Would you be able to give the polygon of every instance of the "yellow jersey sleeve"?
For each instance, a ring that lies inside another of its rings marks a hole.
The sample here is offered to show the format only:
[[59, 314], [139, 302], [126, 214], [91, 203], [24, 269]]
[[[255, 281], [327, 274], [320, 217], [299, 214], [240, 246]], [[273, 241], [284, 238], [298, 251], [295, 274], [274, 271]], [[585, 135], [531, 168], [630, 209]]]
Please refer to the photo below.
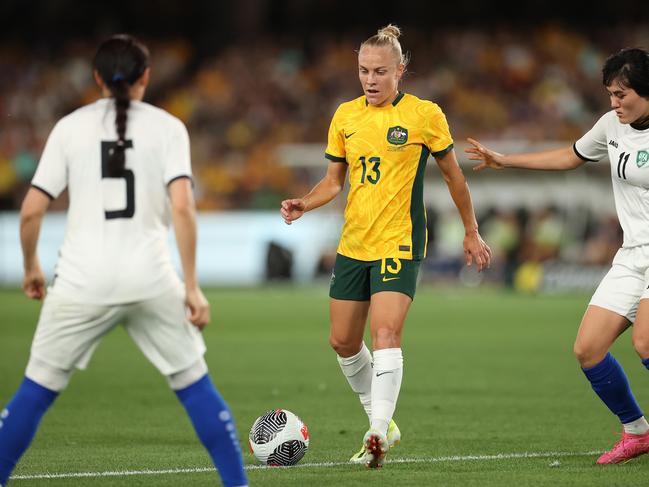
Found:
[[328, 134], [328, 142], [324, 157], [333, 162], [346, 162], [345, 140], [343, 128], [341, 122], [341, 107], [338, 107], [331, 121]]
[[425, 120], [422, 133], [422, 137], [424, 142], [434, 157], [442, 157], [453, 148], [453, 142], [447, 120], [444, 114], [437, 104], [429, 103], [425, 112]]

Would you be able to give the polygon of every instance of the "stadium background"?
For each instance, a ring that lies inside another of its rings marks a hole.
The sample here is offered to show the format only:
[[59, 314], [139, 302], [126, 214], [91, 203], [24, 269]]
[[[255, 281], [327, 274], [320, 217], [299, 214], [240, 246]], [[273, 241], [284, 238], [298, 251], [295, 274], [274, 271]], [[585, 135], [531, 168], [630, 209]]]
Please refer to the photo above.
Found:
[[[140, 1], [4, 0], [0, 5], [0, 284], [0, 350], [0, 404], [5, 404], [21, 380], [40, 303], [28, 301], [17, 289], [21, 271], [16, 214], [49, 131], [58, 118], [97, 96], [89, 69], [96, 44], [112, 33], [127, 31], [139, 36], [152, 48], [153, 76], [147, 100], [181, 117], [190, 131], [200, 217], [199, 267], [203, 283], [220, 285], [207, 291], [215, 320], [204, 332], [208, 348], [207, 360], [215, 380], [235, 412], [242, 441], [256, 416], [271, 408], [285, 407], [298, 413], [311, 428], [311, 446], [302, 468], [256, 470], [251, 455], [244, 451], [252, 486], [367, 485], [368, 479], [406, 486], [583, 486], [644, 485], [649, 457], [612, 469], [594, 468], [595, 455], [612, 444], [619, 425], [591, 393], [571, 353], [571, 344], [588, 296], [620, 242], [606, 163], [563, 174], [506, 172], [474, 174], [462, 156], [462, 140], [471, 135], [505, 150], [573, 143], [609, 106], [600, 79], [600, 66], [606, 56], [624, 46], [649, 46], [647, 3], [530, 1], [519, 4], [459, 0], [444, 3], [372, 1]], [[365, 430], [365, 421], [326, 344], [328, 327], [326, 285], [337, 238], [343, 199], [287, 228], [281, 221], [276, 208], [282, 197], [301, 194], [324, 173], [323, 151], [329, 120], [338, 102], [360, 95], [354, 52], [360, 42], [390, 21], [404, 27], [403, 45], [413, 56], [403, 90], [437, 101], [448, 116], [483, 232], [496, 254], [494, 265], [482, 278], [461, 269], [461, 227], [433, 160], [429, 165], [425, 192], [431, 237], [421, 285], [410, 314], [403, 346], [407, 366], [396, 416], [405, 438], [382, 472], [366, 472], [345, 464]], [[210, 463], [172, 394], [120, 328], [103, 340], [87, 372], [79, 373], [45, 419], [33, 445], [16, 470], [14, 486], [214, 485]], [[39, 252], [50, 276], [63, 229], [66, 200], [62, 196], [46, 219]], [[640, 404], [649, 405], [645, 372], [625, 337], [612, 349], [626, 370]], [[262, 284], [267, 277], [277, 280], [289, 273], [301, 284]]]
[[[0, 282], [19, 283], [21, 269], [15, 236], [16, 212], [34, 171], [46, 137], [58, 118], [98, 96], [89, 67], [97, 42], [114, 32], [129, 31], [139, 36], [151, 47], [153, 76], [146, 99], [183, 119], [190, 131], [203, 246], [199, 251], [203, 282], [210, 284], [254, 284], [268, 277], [291, 277], [304, 281], [329, 274], [344, 200], [311, 215], [291, 228], [283, 228], [275, 210], [284, 197], [302, 195], [324, 172], [326, 163], [322, 156], [329, 120], [338, 103], [360, 95], [354, 56], [359, 43], [389, 21], [404, 27], [403, 45], [413, 56], [401, 89], [437, 102], [447, 114], [460, 159], [469, 180], [481, 229], [496, 254], [493, 268], [483, 276], [460, 274], [462, 228], [433, 160], [428, 167], [425, 196], [429, 212], [429, 250], [422, 278], [435, 282], [460, 280], [472, 286], [482, 279], [526, 290], [568, 288], [590, 289], [604, 271], [620, 241], [606, 164], [595, 164], [568, 174], [527, 173], [519, 172], [472, 174], [462, 151], [467, 135], [493, 144], [503, 151], [571, 144], [606, 110], [608, 101], [600, 81], [600, 67], [606, 56], [624, 46], [649, 46], [648, 25], [636, 22], [648, 9], [642, 2], [625, 2], [624, 10], [611, 2], [587, 8], [581, 3], [527, 1], [523, 9], [506, 3], [486, 3], [465, 0], [434, 5], [418, 1], [404, 7], [390, 2], [299, 1], [83, 2], [64, 0], [44, 2], [9, 0], [0, 5], [4, 25], [0, 55]], [[62, 235], [62, 221], [46, 222], [41, 255], [50, 273]], [[227, 265], [234, 260], [247, 262], [248, 268], [239, 272]], [[53, 204], [54, 211], [66, 208], [65, 195]]]

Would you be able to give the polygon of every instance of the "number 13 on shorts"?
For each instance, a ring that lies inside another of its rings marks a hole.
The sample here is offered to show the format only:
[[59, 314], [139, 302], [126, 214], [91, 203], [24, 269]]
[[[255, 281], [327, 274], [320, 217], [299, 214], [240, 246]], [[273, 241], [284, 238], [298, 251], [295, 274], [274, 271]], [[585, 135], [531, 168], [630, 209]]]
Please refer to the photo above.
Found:
[[[400, 259], [396, 258], [385, 258], [381, 260], [381, 275], [384, 275], [383, 280], [386, 281], [392, 279], [389, 275], [397, 275], [401, 271], [402, 265]], [[393, 280], [397, 278], [392, 278]], [[388, 274], [386, 277], [386, 273]]]
[[395, 258], [384, 258], [379, 261], [375, 261], [375, 265], [372, 280], [372, 286], [371, 293], [382, 291], [389, 291], [400, 292], [413, 298], [415, 293], [418, 272], [421, 261], [417, 260], [411, 260]]

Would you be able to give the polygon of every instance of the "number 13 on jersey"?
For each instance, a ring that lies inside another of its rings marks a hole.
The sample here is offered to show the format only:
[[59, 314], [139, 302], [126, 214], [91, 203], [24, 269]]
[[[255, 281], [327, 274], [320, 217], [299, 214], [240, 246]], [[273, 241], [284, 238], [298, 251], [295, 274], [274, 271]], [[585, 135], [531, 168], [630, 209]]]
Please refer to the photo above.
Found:
[[[362, 167], [361, 184], [364, 184], [366, 180], [372, 184], [377, 184], [381, 176], [380, 169], [379, 170], [380, 162], [380, 157], [371, 157], [366, 161], [366, 156], [361, 156], [359, 159]], [[369, 175], [368, 173], [368, 166], [367, 161], [371, 166]]]

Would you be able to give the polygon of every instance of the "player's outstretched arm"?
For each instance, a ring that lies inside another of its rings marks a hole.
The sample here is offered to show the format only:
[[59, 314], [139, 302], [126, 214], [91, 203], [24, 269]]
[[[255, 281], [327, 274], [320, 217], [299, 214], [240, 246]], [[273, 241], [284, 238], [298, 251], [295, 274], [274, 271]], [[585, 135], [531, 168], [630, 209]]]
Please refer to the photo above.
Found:
[[568, 147], [554, 150], [542, 151], [531, 153], [513, 154], [505, 155], [494, 151], [487, 148], [475, 139], [469, 138], [467, 140], [471, 145], [464, 150], [468, 155], [470, 160], [481, 161], [472, 169], [475, 171], [480, 171], [486, 168], [496, 169], [511, 168], [531, 169], [540, 170], [571, 170], [582, 165], [585, 161], [576, 155], [572, 147]]
[[32, 187], [28, 191], [22, 203], [20, 217], [20, 235], [23, 258], [24, 271], [23, 286], [23, 290], [28, 298], [41, 300], [45, 295], [45, 278], [40, 266], [37, 254], [37, 245], [42, 221], [50, 202], [49, 197], [39, 190]]
[[281, 204], [280, 213], [286, 224], [290, 225], [293, 221], [298, 219], [306, 212], [317, 208], [326, 204], [336, 197], [343, 190], [347, 169], [347, 164], [343, 162], [330, 162], [325, 177], [305, 196], [301, 198], [284, 200]]
[[465, 237], [463, 242], [466, 265], [470, 265], [475, 261], [478, 271], [480, 271], [490, 266], [492, 253], [490, 248], [483, 240], [478, 231], [478, 226], [473, 207], [469, 189], [464, 176], [455, 156], [455, 152], [451, 150], [442, 157], [436, 159], [438, 165], [448, 186], [449, 192], [460, 214], [465, 230]]
[[181, 178], [173, 181], [168, 187], [171, 204], [173, 225], [184, 277], [186, 296], [186, 304], [190, 311], [190, 321], [193, 325], [202, 330], [210, 322], [210, 307], [198, 284], [196, 273], [196, 248], [197, 232], [195, 203], [190, 178]]

